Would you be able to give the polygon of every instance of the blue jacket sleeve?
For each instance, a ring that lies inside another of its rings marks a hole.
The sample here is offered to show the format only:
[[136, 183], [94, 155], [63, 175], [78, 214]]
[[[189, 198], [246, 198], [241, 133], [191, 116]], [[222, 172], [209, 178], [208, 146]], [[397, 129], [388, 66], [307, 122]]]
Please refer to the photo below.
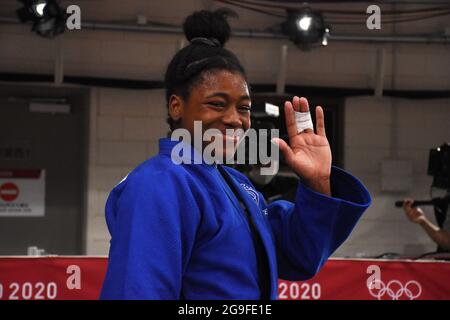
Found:
[[182, 276], [192, 249], [199, 218], [199, 211], [189, 192], [182, 192], [189, 189], [188, 184], [171, 171], [149, 172], [140, 172], [131, 175], [114, 189], [109, 196], [106, 207], [108, 227], [112, 236], [107, 272], [100, 297], [102, 299], [180, 299]]
[[299, 183], [296, 195], [295, 204], [284, 200], [276, 201], [268, 206], [268, 217], [275, 240], [277, 255], [279, 278], [294, 281], [304, 280], [313, 277], [320, 269], [329, 257], [347, 238], [360, 217], [369, 206], [371, 202], [370, 194], [360, 181], [345, 171], [333, 166], [331, 173], [331, 182], [332, 198], [316, 192]]

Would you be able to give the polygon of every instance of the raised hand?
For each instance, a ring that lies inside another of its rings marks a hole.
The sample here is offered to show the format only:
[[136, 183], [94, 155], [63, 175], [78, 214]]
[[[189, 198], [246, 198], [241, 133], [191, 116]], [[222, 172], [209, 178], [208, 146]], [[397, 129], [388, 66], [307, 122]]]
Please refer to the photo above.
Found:
[[330, 184], [331, 162], [332, 158], [331, 151], [325, 132], [324, 116], [323, 109], [319, 106], [315, 109], [316, 115], [316, 133], [311, 129], [307, 129], [299, 133], [297, 131], [294, 111], [301, 112], [309, 112], [309, 106], [306, 98], [300, 98], [296, 96], [293, 99], [292, 103], [288, 101], [285, 102], [285, 116], [287, 131], [289, 138], [289, 145], [281, 139], [273, 138], [283, 153], [287, 163], [291, 168], [304, 182], [308, 186], [316, 191], [329, 195], [331, 195]]

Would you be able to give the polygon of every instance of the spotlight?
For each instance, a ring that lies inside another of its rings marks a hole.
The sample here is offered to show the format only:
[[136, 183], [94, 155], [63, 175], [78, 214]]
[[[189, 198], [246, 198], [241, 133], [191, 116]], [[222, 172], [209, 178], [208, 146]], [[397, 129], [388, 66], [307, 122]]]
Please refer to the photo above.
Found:
[[311, 25], [311, 23], [312, 17], [308, 16], [304, 16], [297, 19], [297, 23], [300, 30], [307, 31], [308, 31]]
[[34, 5], [33, 8], [37, 15], [41, 17], [44, 15], [44, 10], [47, 4], [47, 2], [45, 1], [40, 1], [40, 2]]
[[289, 36], [290, 40], [303, 50], [308, 50], [316, 44], [320, 42], [324, 46], [328, 45], [328, 40], [330, 33], [330, 27], [327, 26], [321, 13], [313, 11], [309, 8], [305, 8], [301, 10], [287, 10], [287, 20], [282, 25], [282, 29], [285, 34]]
[[23, 7], [17, 10], [16, 12], [19, 18], [22, 23], [32, 22], [32, 30], [43, 37], [52, 38], [59, 34], [64, 32], [67, 18], [65, 11], [61, 8], [55, 0], [17, 0], [23, 4]]

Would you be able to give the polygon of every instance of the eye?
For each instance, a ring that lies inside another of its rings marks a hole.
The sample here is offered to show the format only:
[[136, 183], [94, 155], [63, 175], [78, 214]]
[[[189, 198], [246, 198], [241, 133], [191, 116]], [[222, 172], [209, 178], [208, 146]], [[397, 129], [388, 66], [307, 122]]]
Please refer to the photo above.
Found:
[[221, 108], [225, 106], [225, 103], [218, 101], [213, 101], [205, 103], [210, 106], [217, 107], [217, 108]]
[[243, 105], [239, 107], [239, 110], [245, 112], [250, 112], [251, 110], [251, 106], [249, 105]]

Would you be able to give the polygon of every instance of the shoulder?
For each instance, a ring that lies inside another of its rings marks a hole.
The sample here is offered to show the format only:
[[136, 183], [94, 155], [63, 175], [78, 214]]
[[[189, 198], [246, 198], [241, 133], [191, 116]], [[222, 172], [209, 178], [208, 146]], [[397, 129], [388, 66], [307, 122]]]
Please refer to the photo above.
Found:
[[188, 174], [186, 170], [183, 166], [177, 165], [171, 162], [170, 158], [164, 156], [158, 155], [145, 161], [132, 170], [114, 189], [118, 189], [122, 190], [126, 188], [135, 188], [151, 190], [157, 189], [163, 191], [160, 189], [165, 188], [169, 192], [168, 188], [176, 186], [180, 187], [183, 183], [188, 178]]
[[168, 157], [157, 156], [147, 160], [138, 166], [127, 175], [111, 192], [108, 198], [108, 204], [114, 208], [128, 208], [127, 210], [134, 208], [141, 213], [150, 211], [159, 212], [165, 211], [176, 212], [190, 212], [193, 220], [198, 215], [191, 212], [198, 212], [198, 200], [195, 198], [191, 183], [186, 170], [183, 166], [173, 164]]

